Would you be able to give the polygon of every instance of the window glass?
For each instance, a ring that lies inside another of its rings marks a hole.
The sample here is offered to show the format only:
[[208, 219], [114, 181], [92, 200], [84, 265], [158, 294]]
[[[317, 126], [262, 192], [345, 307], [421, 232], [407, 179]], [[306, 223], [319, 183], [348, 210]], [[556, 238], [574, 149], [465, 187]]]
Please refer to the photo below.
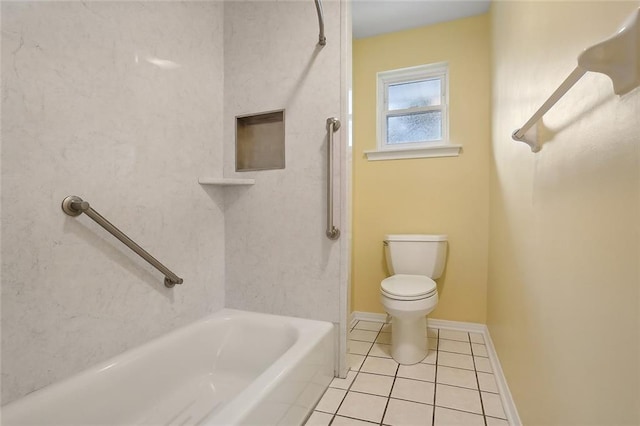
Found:
[[393, 144], [433, 141], [442, 139], [442, 112], [438, 110], [395, 116], [387, 116], [387, 144]]
[[390, 84], [388, 87], [388, 110], [394, 110], [441, 105], [441, 79], [432, 79], [406, 83]]

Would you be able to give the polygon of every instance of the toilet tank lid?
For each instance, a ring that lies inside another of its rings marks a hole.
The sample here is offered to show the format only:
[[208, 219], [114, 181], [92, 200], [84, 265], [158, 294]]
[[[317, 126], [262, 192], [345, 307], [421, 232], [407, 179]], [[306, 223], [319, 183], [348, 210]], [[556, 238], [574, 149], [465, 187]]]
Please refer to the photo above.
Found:
[[442, 234], [438, 235], [420, 234], [390, 234], [385, 236], [385, 241], [438, 241], [447, 241], [448, 237]]

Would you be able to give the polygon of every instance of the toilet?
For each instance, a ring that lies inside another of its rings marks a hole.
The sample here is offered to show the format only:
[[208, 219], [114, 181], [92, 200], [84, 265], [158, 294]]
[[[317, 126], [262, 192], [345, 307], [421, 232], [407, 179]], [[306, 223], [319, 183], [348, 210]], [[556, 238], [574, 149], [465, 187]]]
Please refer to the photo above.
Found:
[[401, 364], [408, 365], [415, 364], [421, 361], [427, 356], [428, 348], [426, 330], [426, 316], [436, 308], [438, 296], [435, 280], [441, 276], [445, 266], [447, 239], [447, 235], [432, 235], [402, 234], [402, 235], [385, 235], [384, 245], [386, 261], [391, 276], [381, 281], [381, 300], [385, 310], [392, 318], [392, 342], [391, 353], [394, 360]]

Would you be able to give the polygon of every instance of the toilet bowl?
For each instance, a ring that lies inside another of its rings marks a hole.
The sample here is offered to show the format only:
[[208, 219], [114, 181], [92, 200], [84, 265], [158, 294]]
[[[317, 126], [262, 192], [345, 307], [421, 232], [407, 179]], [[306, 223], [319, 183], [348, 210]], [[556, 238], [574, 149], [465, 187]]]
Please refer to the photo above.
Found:
[[434, 279], [440, 276], [444, 268], [447, 237], [442, 235], [388, 235], [385, 239], [385, 252], [388, 266], [392, 276], [381, 281], [381, 300], [385, 310], [392, 318], [392, 356], [399, 364], [410, 365], [421, 361], [428, 355], [428, 343], [426, 331], [426, 317], [436, 307], [438, 300], [437, 286]]

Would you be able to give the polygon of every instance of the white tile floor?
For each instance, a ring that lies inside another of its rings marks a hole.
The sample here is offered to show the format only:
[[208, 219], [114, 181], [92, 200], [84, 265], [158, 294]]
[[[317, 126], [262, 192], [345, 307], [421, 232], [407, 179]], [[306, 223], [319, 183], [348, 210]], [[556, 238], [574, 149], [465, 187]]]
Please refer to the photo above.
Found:
[[508, 426], [482, 335], [478, 333], [432, 329], [425, 330], [429, 339], [430, 353], [421, 363], [410, 366], [399, 365], [390, 356], [390, 324], [365, 321], [359, 321], [350, 333], [349, 348], [349, 361], [351, 369], [345, 379], [335, 378], [307, 422], [307, 426], [373, 425], [428, 425]]

